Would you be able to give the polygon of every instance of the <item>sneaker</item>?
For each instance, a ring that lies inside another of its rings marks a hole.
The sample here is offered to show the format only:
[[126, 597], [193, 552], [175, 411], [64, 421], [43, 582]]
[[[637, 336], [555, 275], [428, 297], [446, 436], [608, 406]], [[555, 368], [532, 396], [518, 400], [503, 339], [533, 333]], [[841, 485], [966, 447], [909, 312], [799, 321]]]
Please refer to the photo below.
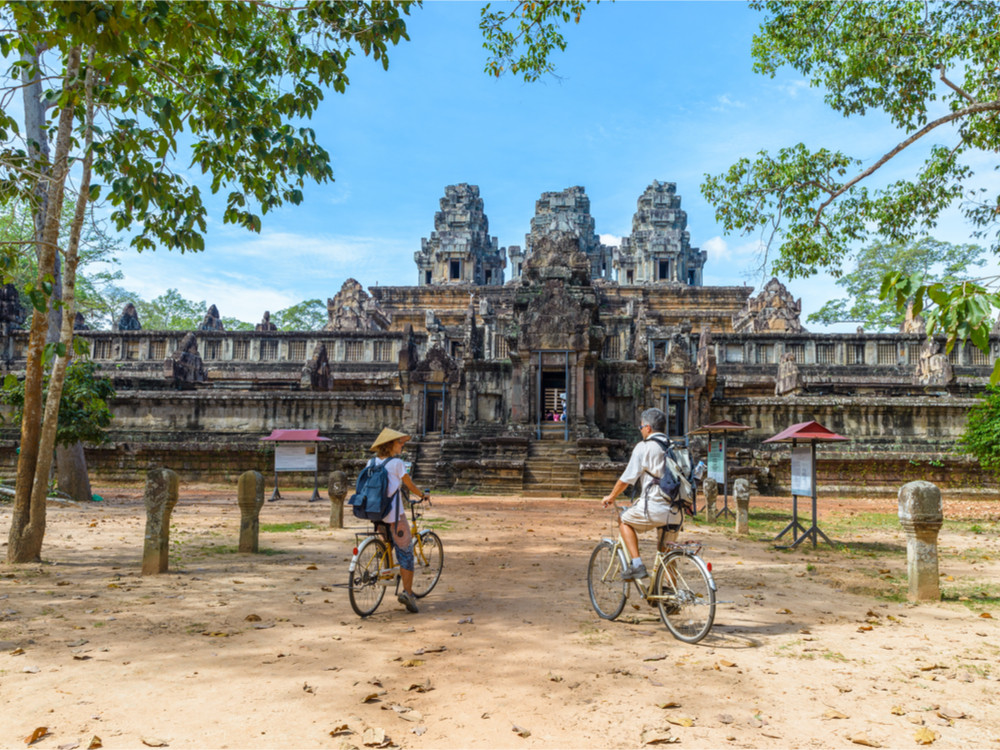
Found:
[[644, 564], [640, 563], [639, 565], [630, 566], [623, 574], [623, 579], [627, 581], [648, 578], [649, 576]]
[[414, 594], [404, 591], [397, 596], [397, 600], [406, 607], [407, 610], [412, 613], [416, 613], [419, 612]]

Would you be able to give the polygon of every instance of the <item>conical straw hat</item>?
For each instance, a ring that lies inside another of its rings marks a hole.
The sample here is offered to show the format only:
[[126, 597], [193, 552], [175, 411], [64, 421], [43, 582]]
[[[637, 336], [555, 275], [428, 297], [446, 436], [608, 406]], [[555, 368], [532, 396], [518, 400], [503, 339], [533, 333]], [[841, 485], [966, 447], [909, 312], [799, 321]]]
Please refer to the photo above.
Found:
[[411, 436], [386, 427], [381, 432], [371, 446], [369, 451], [374, 451], [381, 445], [400, 439], [410, 440]]

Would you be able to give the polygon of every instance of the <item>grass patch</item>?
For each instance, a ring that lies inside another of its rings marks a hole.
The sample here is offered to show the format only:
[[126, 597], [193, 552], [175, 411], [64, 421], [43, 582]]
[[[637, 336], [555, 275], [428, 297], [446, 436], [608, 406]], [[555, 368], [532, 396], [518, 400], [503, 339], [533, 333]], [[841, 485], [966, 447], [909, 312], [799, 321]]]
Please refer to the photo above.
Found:
[[454, 524], [454, 520], [432, 517], [421, 517], [418, 522], [419, 528], [423, 530], [429, 529], [440, 530], [449, 530]]
[[972, 611], [978, 612], [1000, 607], [1000, 587], [985, 584], [978, 582], [971, 581], [967, 582], [956, 582], [951, 585], [943, 585], [941, 591], [942, 601], [956, 602], [964, 605]]
[[300, 522], [260, 524], [260, 532], [280, 533], [297, 531], [307, 529], [320, 529], [318, 525], [310, 521], [300, 521]]

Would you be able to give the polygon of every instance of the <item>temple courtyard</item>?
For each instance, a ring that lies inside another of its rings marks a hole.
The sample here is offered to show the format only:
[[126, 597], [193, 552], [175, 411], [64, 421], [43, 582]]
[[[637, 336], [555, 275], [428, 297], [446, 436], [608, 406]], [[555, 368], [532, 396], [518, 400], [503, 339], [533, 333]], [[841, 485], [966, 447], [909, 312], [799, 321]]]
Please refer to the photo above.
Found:
[[[236, 487], [183, 484], [172, 519], [169, 573], [140, 577], [145, 514], [141, 486], [95, 487], [103, 502], [80, 507], [49, 506], [43, 564], [0, 567], [0, 747], [57, 748], [191, 747], [630, 748], [676, 743], [683, 747], [1000, 747], [1000, 715], [995, 704], [1000, 670], [1000, 511], [995, 499], [944, 499], [945, 524], [939, 538], [942, 602], [907, 603], [905, 537], [896, 518], [896, 498], [820, 498], [820, 526], [836, 544], [782, 551], [768, 541], [789, 521], [791, 500], [752, 498], [750, 536], [736, 537], [730, 524], [689, 522], [682, 537], [700, 540], [719, 584], [716, 627], [695, 647], [674, 640], [651, 608], [632, 597], [618, 621], [599, 620], [587, 595], [586, 567], [594, 543], [611, 532], [611, 514], [595, 500], [439, 495], [425, 517], [444, 541], [445, 564], [441, 582], [411, 615], [389, 594], [374, 616], [360, 620], [348, 602], [347, 565], [360, 527], [329, 530], [329, 502], [310, 503], [307, 489], [289, 491], [261, 511], [260, 554], [240, 555]], [[6, 540], [11, 505], [0, 502], [0, 531]]]

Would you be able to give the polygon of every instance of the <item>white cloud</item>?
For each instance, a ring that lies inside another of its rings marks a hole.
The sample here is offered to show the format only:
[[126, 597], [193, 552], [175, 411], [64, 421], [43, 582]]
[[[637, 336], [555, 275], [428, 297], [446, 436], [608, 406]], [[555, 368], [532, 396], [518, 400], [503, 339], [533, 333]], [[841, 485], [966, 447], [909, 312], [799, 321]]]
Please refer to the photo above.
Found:
[[788, 97], [793, 99], [797, 98], [799, 94], [809, 88], [809, 82], [803, 79], [797, 79], [782, 84], [778, 84], [777, 88]]
[[708, 262], [713, 262], [726, 261], [730, 259], [731, 253], [727, 243], [722, 237], [716, 236], [701, 244], [701, 249], [707, 252], [708, 256]]
[[622, 243], [622, 237], [610, 234], [599, 234], [599, 239], [602, 244], [614, 247], [620, 247]]
[[734, 109], [743, 109], [746, 105], [744, 102], [731, 98], [729, 94], [727, 93], [716, 97], [717, 104], [710, 109], [716, 112], [725, 112]]

